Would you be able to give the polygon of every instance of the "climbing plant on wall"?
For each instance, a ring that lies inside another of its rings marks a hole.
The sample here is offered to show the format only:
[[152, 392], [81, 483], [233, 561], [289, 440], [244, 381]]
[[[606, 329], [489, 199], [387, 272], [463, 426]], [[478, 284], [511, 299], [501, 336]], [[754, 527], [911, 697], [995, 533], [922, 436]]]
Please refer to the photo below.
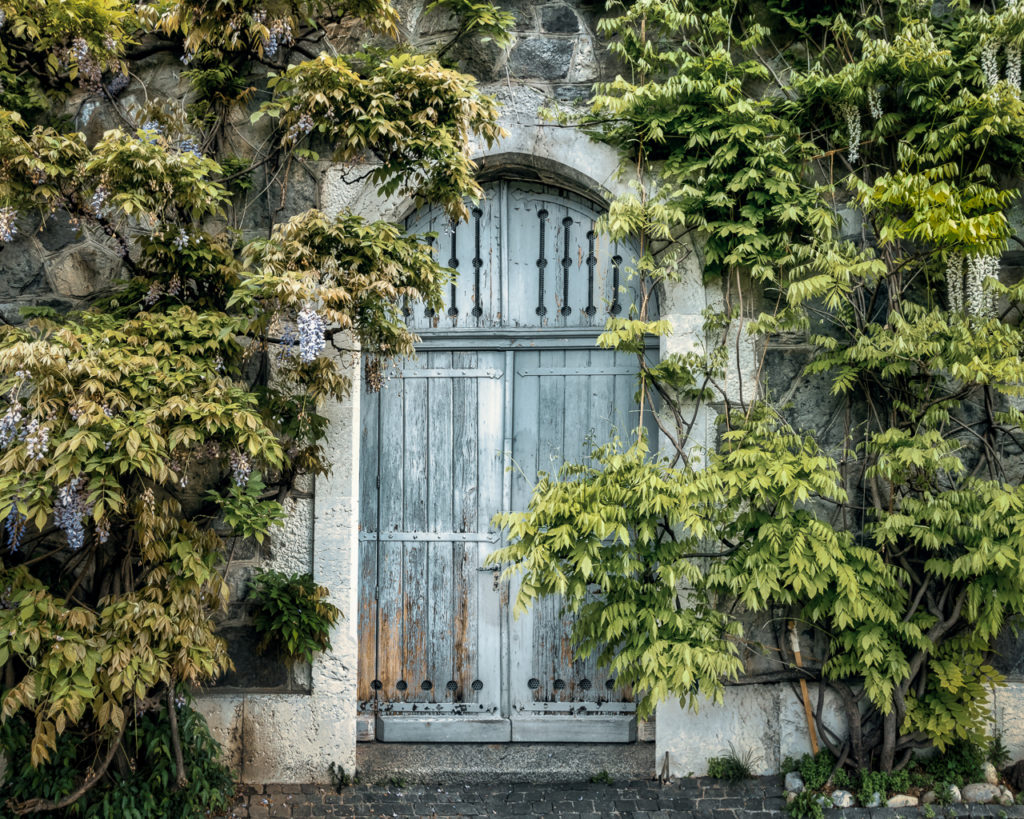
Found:
[[[287, 189], [286, 169], [325, 158], [365, 169], [380, 194], [396, 192], [444, 206], [454, 219], [464, 215], [465, 199], [480, 194], [468, 156], [470, 138], [489, 143], [499, 135], [494, 102], [478, 92], [472, 79], [442, 66], [435, 56], [385, 48], [361, 54], [338, 53], [326, 29], [394, 35], [397, 14], [387, 1], [251, 3], [1, 0], [0, 5], [0, 269], [15, 259], [20, 237], [75, 229], [105, 250], [119, 277], [71, 310], [29, 309], [0, 327], [0, 651], [2, 720], [28, 727], [4, 732], [4, 750], [22, 772], [52, 763], [72, 775], [34, 795], [17, 782], [8, 808], [17, 814], [65, 808], [114, 774], [128, 778], [144, 750], [128, 740], [150, 710], [169, 734], [179, 789], [188, 779], [175, 705], [182, 687], [216, 678], [230, 663], [210, 619], [230, 601], [221, 570], [236, 537], [262, 542], [280, 518], [296, 475], [324, 473], [322, 402], [346, 395], [351, 381], [330, 348], [349, 350], [355, 341], [377, 361], [411, 352], [413, 339], [400, 314], [406, 300], [437, 305], [444, 276], [423, 237], [404, 235], [395, 225], [305, 209], [274, 225], [245, 222], [244, 205], [257, 170]], [[103, 107], [115, 126], [90, 137], [74, 128], [72, 100]], [[163, 97], [139, 77], [159, 81], [184, 64], [188, 99]], [[241, 154], [232, 139], [252, 123], [262, 128]], [[493, 10], [473, 27], [492, 34], [505, 18]], [[139, 67], [162, 55], [169, 59], [154, 71]]]
[[[848, 723], [844, 732], [830, 732], [817, 699], [818, 731], [842, 764], [891, 770], [905, 765], [915, 750], [980, 737], [989, 718], [987, 696], [1003, 680], [992, 664], [993, 640], [1024, 607], [1024, 549], [1022, 304], [1024, 284], [999, 258], [1022, 242], [1009, 212], [1018, 198], [1022, 155], [1021, 47], [1024, 43], [1024, 5], [1009, 3], [833, 2], [812, 8], [785, 0], [764, 6], [711, 0], [654, 0], [618, 5], [602, 30], [630, 72], [595, 88], [590, 126], [619, 147], [638, 180], [633, 193], [613, 203], [607, 222], [613, 235], [644, 234], [650, 241], [637, 273], [653, 284], [675, 281], [693, 247], [707, 279], [723, 291], [723, 309], [707, 311], [703, 348], [640, 363], [641, 393], [664, 433], [658, 458], [640, 440], [598, 448], [591, 460], [539, 481], [527, 511], [504, 518], [512, 543], [495, 556], [524, 575], [519, 607], [557, 591], [579, 615], [575, 636], [581, 652], [598, 651], [619, 677], [643, 692], [642, 711], [671, 694], [696, 706], [700, 694], [721, 702], [725, 684], [742, 672], [745, 612], [761, 612], [813, 632], [822, 652], [804, 672], [791, 665], [777, 679], [811, 678], [837, 698]], [[768, 353], [783, 338], [802, 340], [802, 381], [832, 395], [813, 412], [791, 412], [773, 391]], [[601, 344], [639, 353], [644, 333], [667, 334], [666, 325], [641, 315], [610, 321]], [[749, 341], [759, 383], [737, 383], [728, 360]], [[719, 445], [703, 452], [695, 431], [703, 409], [719, 416]], [[785, 640], [767, 648], [790, 658]]]

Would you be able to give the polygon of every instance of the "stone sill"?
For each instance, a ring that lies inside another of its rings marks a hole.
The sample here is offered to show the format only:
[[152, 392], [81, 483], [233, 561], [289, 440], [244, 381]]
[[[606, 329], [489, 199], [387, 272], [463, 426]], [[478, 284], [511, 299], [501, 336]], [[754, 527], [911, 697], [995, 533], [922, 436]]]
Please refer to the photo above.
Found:
[[273, 694], [287, 696], [310, 696], [313, 692], [311, 687], [278, 688], [242, 687], [224, 687], [205, 688], [200, 692], [196, 692], [196, 696], [204, 697], [217, 696], [262, 695]]

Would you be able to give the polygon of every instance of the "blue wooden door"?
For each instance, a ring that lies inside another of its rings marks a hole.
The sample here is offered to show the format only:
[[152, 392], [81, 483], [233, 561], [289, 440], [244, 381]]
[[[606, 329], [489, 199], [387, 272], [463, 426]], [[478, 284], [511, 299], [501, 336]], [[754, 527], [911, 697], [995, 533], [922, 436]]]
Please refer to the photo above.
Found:
[[500, 542], [489, 520], [502, 503], [504, 356], [501, 352], [434, 351], [402, 364], [377, 394], [364, 393], [362, 419], [360, 571], [360, 701], [376, 705], [376, 737], [384, 741], [415, 741], [433, 737], [454, 741], [509, 741], [511, 728], [500, 712], [501, 676], [499, 632], [502, 613], [499, 586], [483, 560]]
[[556, 472], [563, 461], [587, 458], [590, 442], [604, 442], [617, 433], [627, 438], [638, 424], [635, 358], [597, 349], [594, 344], [608, 317], [627, 313], [641, 296], [627, 274], [635, 249], [607, 242], [596, 230], [597, 208], [575, 194], [531, 184], [501, 183], [487, 187], [487, 199], [472, 208], [470, 222], [452, 226], [437, 209], [418, 212], [408, 222], [411, 232], [433, 231], [437, 258], [455, 271], [441, 311], [409, 304], [405, 318], [421, 337], [417, 358], [395, 368], [378, 394], [363, 392], [360, 466], [360, 698], [366, 735], [385, 741], [629, 741], [636, 738], [633, 697], [592, 660], [576, 661], [570, 639], [572, 623], [555, 597], [543, 600], [526, 616], [513, 621], [510, 604], [518, 588], [499, 581], [500, 570], [483, 562], [501, 541], [489, 522], [496, 513], [525, 508], [539, 471]]

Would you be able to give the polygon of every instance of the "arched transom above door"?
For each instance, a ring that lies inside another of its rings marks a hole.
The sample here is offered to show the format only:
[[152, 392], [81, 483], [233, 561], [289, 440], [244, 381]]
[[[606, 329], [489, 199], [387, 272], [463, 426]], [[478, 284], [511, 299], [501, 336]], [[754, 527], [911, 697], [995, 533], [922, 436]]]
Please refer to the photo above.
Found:
[[486, 185], [484, 199], [470, 207], [470, 221], [453, 224], [439, 208], [418, 210], [405, 221], [409, 232], [437, 234], [432, 241], [439, 262], [455, 271], [454, 280], [444, 288], [443, 309], [434, 312], [421, 305], [407, 305], [405, 314], [410, 327], [421, 333], [498, 328], [602, 329], [610, 316], [629, 316], [631, 306], [640, 302], [638, 283], [629, 275], [636, 258], [636, 246], [631, 242], [613, 242], [596, 230], [600, 210], [590, 201], [574, 193], [538, 184], [503, 181]]

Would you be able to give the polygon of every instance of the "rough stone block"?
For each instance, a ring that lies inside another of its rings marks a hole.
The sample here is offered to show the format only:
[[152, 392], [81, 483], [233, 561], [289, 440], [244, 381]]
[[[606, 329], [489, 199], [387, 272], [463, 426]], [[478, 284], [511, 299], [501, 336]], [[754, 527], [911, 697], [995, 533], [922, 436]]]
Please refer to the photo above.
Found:
[[53, 290], [61, 295], [73, 298], [86, 298], [111, 282], [118, 275], [121, 264], [120, 258], [106, 248], [90, 243], [84, 243], [69, 249], [54, 259], [46, 262], [47, 273]]
[[51, 215], [45, 224], [43, 230], [38, 233], [38, 240], [47, 251], [56, 251], [83, 239], [83, 232], [80, 224], [73, 223], [66, 212], [58, 212]]
[[574, 42], [570, 39], [541, 37], [526, 37], [513, 48], [508, 63], [510, 73], [516, 78], [537, 78], [551, 81], [565, 78], [568, 74], [572, 59]]
[[27, 294], [44, 292], [48, 289], [44, 273], [44, 266], [40, 250], [31, 238], [16, 236], [15, 241], [3, 244], [0, 253], [0, 298], [16, 298]]
[[515, 19], [514, 28], [518, 31], [534, 30], [536, 27], [536, 21], [535, 17], [536, 9], [535, 5], [526, 0], [506, 0], [498, 4], [501, 10], [511, 13]]
[[784, 785], [786, 792], [799, 793], [804, 789], [804, 783], [799, 773], [795, 771], [790, 771], [785, 776]]
[[594, 39], [588, 36], [578, 37], [572, 67], [567, 78], [573, 82], [592, 82], [598, 79], [600, 71], [596, 56]]
[[541, 21], [543, 31], [551, 33], [575, 33], [579, 31], [580, 25], [576, 14], [570, 7], [560, 4], [545, 6], [541, 10]]

